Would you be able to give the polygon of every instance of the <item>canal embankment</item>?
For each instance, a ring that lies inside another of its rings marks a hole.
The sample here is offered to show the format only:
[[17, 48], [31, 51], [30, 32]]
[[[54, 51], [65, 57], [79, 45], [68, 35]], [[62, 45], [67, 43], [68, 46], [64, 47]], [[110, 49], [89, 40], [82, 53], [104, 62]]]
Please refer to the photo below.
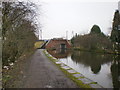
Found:
[[65, 75], [71, 79], [81, 88], [104, 88], [96, 82], [93, 81], [89, 79], [82, 74], [78, 72], [72, 68], [65, 64], [60, 61], [56, 58], [51, 55], [45, 50], [44, 52], [47, 57], [55, 64], [62, 70], [60, 71], [63, 71]]

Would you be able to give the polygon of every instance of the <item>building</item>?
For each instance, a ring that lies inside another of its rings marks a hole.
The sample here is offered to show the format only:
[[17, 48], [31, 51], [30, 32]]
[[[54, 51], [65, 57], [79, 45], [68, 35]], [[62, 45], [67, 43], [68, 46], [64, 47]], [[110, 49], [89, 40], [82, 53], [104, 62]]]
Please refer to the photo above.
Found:
[[56, 50], [61, 49], [70, 49], [71, 47], [71, 45], [69, 41], [65, 39], [61, 38], [56, 38], [49, 40], [46, 44], [45, 48], [48, 49], [52, 49]]

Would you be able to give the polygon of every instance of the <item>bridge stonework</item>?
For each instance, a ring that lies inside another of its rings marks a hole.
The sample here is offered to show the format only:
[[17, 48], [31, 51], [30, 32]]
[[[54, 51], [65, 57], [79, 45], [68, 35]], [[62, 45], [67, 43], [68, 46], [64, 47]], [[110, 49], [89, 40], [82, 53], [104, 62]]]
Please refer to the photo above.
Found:
[[60, 48], [70, 49], [71, 47], [71, 45], [68, 40], [64, 39], [51, 39], [46, 45], [46, 49], [62, 49]]

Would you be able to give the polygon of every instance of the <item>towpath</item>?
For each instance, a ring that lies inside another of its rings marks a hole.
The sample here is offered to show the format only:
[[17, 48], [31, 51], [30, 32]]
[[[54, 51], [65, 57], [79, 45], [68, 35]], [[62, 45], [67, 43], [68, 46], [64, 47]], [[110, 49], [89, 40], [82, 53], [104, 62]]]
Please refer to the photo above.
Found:
[[44, 56], [43, 50], [39, 49], [29, 58], [28, 62], [29, 60], [29, 64], [27, 68], [25, 73], [24, 74], [24, 81], [22, 87], [23, 88], [78, 88], [78, 86], [71, 80], [67, 77], [65, 75], [62, 71], [60, 71], [58, 67], [49, 60], [48, 59], [45, 55]]

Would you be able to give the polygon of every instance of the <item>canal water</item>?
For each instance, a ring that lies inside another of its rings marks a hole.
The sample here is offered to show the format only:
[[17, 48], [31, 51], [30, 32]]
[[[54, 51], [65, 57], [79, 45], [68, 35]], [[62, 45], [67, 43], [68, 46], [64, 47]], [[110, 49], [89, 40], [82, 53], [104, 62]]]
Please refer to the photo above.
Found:
[[78, 72], [82, 74], [86, 77], [96, 82], [100, 85], [104, 87], [105, 88], [120, 88], [120, 55], [105, 54], [95, 53], [80, 51], [74, 51], [58, 50], [54, 50], [52, 51], [48, 51], [51, 55], [55, 57], [59, 60], [72, 68]]

